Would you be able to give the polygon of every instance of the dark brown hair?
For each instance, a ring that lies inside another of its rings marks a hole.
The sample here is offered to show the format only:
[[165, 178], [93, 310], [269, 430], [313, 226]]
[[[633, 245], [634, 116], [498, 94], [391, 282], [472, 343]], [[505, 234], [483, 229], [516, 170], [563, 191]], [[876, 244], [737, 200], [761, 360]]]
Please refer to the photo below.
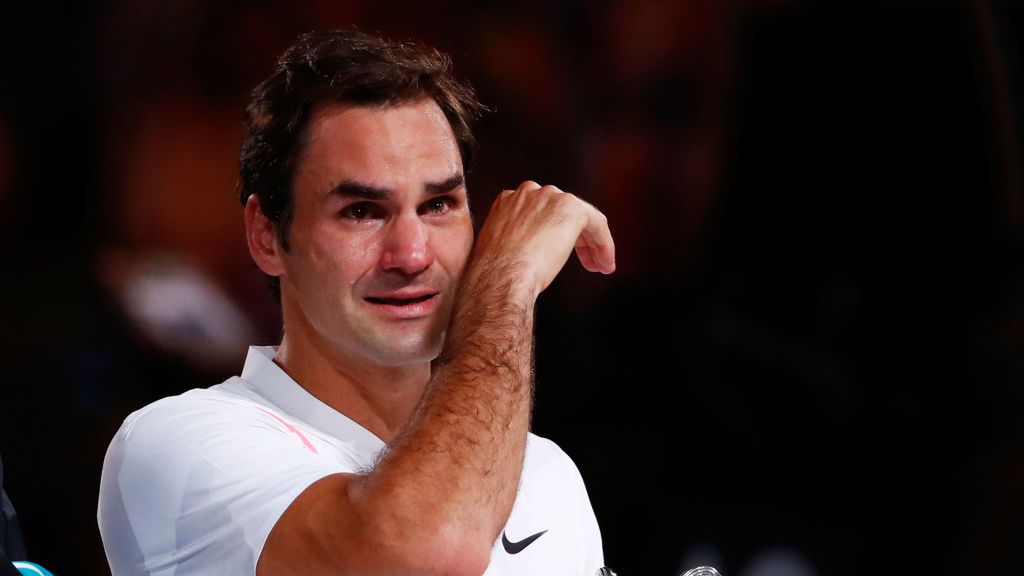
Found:
[[456, 139], [465, 167], [471, 166], [475, 144], [470, 125], [484, 110], [470, 86], [454, 77], [450, 58], [437, 50], [409, 42], [399, 43], [353, 30], [333, 30], [304, 33], [282, 55], [273, 74], [255, 88], [248, 108], [240, 159], [240, 199], [243, 205], [253, 193], [259, 197], [264, 215], [274, 223], [282, 249], [288, 250], [288, 234], [292, 216], [292, 185], [296, 163], [301, 154], [306, 127], [317, 106], [333, 103], [375, 107], [391, 107], [424, 98], [433, 99], [444, 113]]

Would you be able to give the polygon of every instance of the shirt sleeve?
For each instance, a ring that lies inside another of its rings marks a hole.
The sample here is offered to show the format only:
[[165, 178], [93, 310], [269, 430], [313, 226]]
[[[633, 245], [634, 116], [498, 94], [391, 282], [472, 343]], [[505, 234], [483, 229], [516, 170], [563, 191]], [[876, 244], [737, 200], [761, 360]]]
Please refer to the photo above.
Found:
[[158, 402], [130, 416], [116, 434], [106, 453], [101, 480], [98, 513], [99, 528], [113, 576], [136, 575], [255, 574], [255, 567], [270, 530], [294, 499], [315, 481], [334, 473], [353, 472], [334, 459], [317, 454], [299, 442], [283, 423], [255, 405], [208, 398], [197, 400], [186, 395]]

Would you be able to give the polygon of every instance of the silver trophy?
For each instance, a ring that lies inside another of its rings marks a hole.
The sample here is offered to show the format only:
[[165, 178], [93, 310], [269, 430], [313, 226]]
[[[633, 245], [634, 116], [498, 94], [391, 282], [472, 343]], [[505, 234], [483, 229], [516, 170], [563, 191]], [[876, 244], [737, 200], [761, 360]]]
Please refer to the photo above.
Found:
[[681, 576], [721, 576], [719, 572], [713, 567], [707, 566], [699, 566], [688, 570]]

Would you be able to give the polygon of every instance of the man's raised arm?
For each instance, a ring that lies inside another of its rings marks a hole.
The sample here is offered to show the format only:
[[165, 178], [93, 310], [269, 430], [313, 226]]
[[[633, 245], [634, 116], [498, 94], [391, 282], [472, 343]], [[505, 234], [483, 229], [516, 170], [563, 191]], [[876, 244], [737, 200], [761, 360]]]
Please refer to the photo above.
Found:
[[531, 413], [533, 378], [534, 308], [537, 296], [551, 283], [574, 250], [587, 270], [605, 273], [614, 271], [614, 245], [604, 215], [587, 203], [554, 187], [526, 182], [513, 191], [505, 190], [495, 201], [481, 229], [458, 290], [444, 349], [434, 364], [430, 381], [416, 412], [373, 469], [364, 475], [338, 474], [321, 479], [300, 495], [274, 526], [259, 560], [257, 574], [481, 574], [488, 565], [491, 547], [510, 514], [520, 480]]

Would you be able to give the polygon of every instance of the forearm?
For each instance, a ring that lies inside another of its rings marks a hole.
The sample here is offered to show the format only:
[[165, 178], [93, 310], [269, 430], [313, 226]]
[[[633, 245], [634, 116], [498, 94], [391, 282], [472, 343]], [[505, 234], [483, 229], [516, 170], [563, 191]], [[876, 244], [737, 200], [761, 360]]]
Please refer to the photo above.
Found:
[[614, 247], [604, 215], [588, 204], [553, 187], [542, 187], [528, 180], [515, 191], [504, 190], [495, 201], [477, 239], [456, 298], [445, 347], [434, 366], [433, 374], [418, 409], [389, 452], [367, 479], [368, 486], [380, 481], [379, 493], [390, 497], [400, 510], [426, 512], [422, 517], [442, 518], [458, 539], [471, 539], [489, 546], [507, 520], [517, 491], [525, 450], [533, 391], [533, 326], [536, 297], [550, 284], [574, 249], [586, 269], [608, 273], [614, 271]]
[[417, 411], [371, 474], [364, 478], [364, 496], [392, 510], [401, 510], [401, 521], [452, 537], [463, 548], [469, 541], [488, 550], [511, 511], [519, 481], [529, 425], [532, 398], [534, 295], [521, 287], [515, 264], [475, 261], [469, 267], [456, 301], [444, 351], [434, 364], [431, 379]]
[[516, 267], [473, 261], [468, 265], [456, 300], [444, 350], [433, 364], [431, 378], [416, 411], [373, 468], [362, 475], [337, 475], [314, 485], [299, 498], [286, 516], [292, 530], [281, 529], [261, 558], [260, 574], [293, 574], [295, 557], [324, 574], [480, 574], [488, 567], [491, 546], [511, 512], [520, 479], [529, 424], [533, 387], [533, 332], [535, 295], [516, 283]]

